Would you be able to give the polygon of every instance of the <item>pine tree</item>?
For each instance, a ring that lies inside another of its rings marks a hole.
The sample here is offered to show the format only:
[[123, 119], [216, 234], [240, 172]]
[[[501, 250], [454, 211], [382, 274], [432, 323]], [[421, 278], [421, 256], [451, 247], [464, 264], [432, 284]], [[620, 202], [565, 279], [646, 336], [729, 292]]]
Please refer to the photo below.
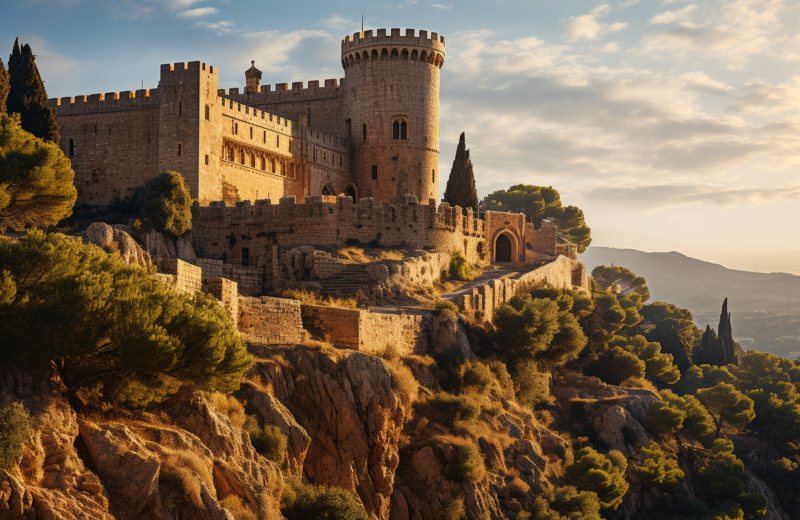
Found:
[[10, 86], [10, 74], [6, 69], [2, 59], [0, 59], [0, 114], [5, 113], [6, 111], [6, 101], [8, 97]]
[[456, 154], [446, 188], [444, 196], [444, 201], [452, 206], [459, 206], [465, 209], [471, 207], [476, 214], [478, 210], [478, 200], [472, 163], [470, 157], [470, 152], [466, 149], [465, 142], [465, 133], [462, 132], [457, 149]]
[[60, 140], [59, 127], [53, 110], [46, 106], [47, 94], [36, 64], [30, 45], [26, 44], [20, 48], [17, 37], [9, 60], [10, 86], [6, 109], [9, 114], [20, 113], [23, 129], [44, 140], [58, 144]]

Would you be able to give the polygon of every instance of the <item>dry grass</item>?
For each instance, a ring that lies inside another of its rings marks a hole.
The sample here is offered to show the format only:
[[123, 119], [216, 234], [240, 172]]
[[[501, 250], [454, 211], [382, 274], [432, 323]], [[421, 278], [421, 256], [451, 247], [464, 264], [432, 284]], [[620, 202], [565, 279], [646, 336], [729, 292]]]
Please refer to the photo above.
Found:
[[352, 309], [359, 309], [359, 303], [356, 298], [342, 298], [334, 296], [322, 295], [315, 292], [302, 289], [288, 289], [283, 291], [281, 297], [300, 301], [304, 305], [312, 305]]
[[365, 248], [353, 246], [351, 247], [341, 248], [336, 251], [338, 257], [358, 263], [362, 264], [386, 260], [404, 260], [407, 256], [406, 252], [402, 250], [391, 250], [376, 248]]
[[630, 377], [621, 382], [619, 386], [623, 388], [648, 390], [658, 395], [658, 390], [650, 381], [643, 377], [640, 378]]
[[505, 488], [507, 494], [514, 495], [524, 495], [530, 490], [530, 486], [519, 478], [518, 476], [514, 476], [506, 485]]
[[244, 408], [241, 403], [232, 396], [214, 392], [216, 393], [205, 394], [208, 396], [207, 397], [218, 411], [227, 415], [233, 425], [237, 427], [241, 428], [245, 421], [246, 417]]
[[231, 513], [235, 520], [258, 520], [258, 516], [254, 513], [245, 505], [244, 505], [239, 497], [235, 495], [230, 495], [221, 501], [220, 504]]
[[182, 451], [159, 447], [158, 453], [161, 464], [161, 471], [160, 478], [169, 482], [183, 491], [186, 497], [192, 501], [198, 508], [204, 507], [201, 490], [201, 481], [211, 494], [215, 495], [215, 489], [213, 481], [212, 469], [207, 462], [195, 453], [187, 451]]

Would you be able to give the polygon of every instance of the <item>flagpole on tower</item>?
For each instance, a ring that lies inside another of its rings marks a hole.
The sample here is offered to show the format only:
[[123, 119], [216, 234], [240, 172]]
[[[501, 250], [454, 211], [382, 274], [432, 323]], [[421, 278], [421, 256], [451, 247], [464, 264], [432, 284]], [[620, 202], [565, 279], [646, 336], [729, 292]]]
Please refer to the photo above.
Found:
[[364, 17], [362, 14], [361, 21], [361, 35], [363, 38], [364, 28]]

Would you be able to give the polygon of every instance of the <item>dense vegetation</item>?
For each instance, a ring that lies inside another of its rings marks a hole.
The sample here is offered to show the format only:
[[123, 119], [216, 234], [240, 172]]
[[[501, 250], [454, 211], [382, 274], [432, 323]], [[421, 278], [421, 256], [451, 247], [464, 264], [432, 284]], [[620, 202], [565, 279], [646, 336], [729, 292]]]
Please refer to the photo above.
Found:
[[[24, 130], [45, 141], [58, 145], [60, 138], [60, 127], [56, 120], [54, 110], [46, 106], [47, 94], [42, 80], [35, 62], [35, 57], [30, 46], [26, 44], [20, 47], [17, 39], [14, 44], [9, 61], [8, 93], [5, 102], [5, 109], [9, 115], [19, 114], [21, 118], [21, 123]], [[3, 81], [4, 74], [0, 72], [0, 101], [2, 101], [4, 88]]]
[[185, 382], [202, 389], [228, 392], [237, 389], [243, 373], [251, 364], [251, 357], [229, 317], [213, 297], [200, 294], [190, 298], [177, 294], [144, 269], [126, 264], [95, 246], [82, 244], [80, 239], [33, 230], [20, 239], [0, 245], [0, 337], [0, 358], [43, 364], [53, 359], [61, 367], [65, 382], [75, 391], [81, 389], [98, 393], [108, 400], [138, 407], [165, 399]]
[[11, 470], [17, 463], [22, 455], [24, 442], [28, 437], [30, 426], [30, 417], [26, 408], [19, 402], [14, 402], [0, 405], [0, 470]]
[[10, 116], [0, 113], [0, 234], [10, 228], [20, 231], [29, 226], [44, 227], [55, 224], [61, 219], [70, 215], [77, 196], [77, 191], [73, 184], [74, 174], [70, 162], [57, 145], [45, 141], [24, 130], [21, 125], [19, 115]]
[[558, 191], [551, 187], [545, 187], [519, 184], [511, 187], [507, 190], [498, 190], [484, 197], [484, 206], [486, 210], [516, 213], [525, 213], [527, 221], [533, 223], [538, 228], [543, 221], [549, 221], [556, 225], [561, 236], [577, 246], [579, 253], [583, 253], [591, 242], [591, 230], [586, 224], [583, 211], [575, 206], [563, 206]]

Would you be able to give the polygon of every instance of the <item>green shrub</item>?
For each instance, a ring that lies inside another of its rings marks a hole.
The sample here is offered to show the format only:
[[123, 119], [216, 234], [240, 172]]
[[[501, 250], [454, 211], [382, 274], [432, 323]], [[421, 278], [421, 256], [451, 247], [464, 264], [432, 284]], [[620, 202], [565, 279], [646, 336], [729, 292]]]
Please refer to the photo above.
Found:
[[574, 454], [574, 463], [568, 466], [565, 471], [565, 482], [583, 491], [590, 491], [597, 493], [602, 509], [612, 508], [617, 509], [622, 502], [623, 497], [627, 491], [629, 486], [624, 477], [627, 467], [627, 461], [624, 455], [618, 451], [612, 450], [607, 456], [599, 453], [590, 447], [586, 447]]
[[509, 400], [514, 400], [516, 396], [514, 386], [514, 382], [508, 371], [506, 364], [498, 360], [490, 360], [488, 365], [498, 383], [499, 386], [502, 391], [504, 397]]
[[458, 482], [464, 482], [466, 481], [474, 483], [480, 481], [483, 477], [485, 473], [485, 469], [482, 456], [477, 446], [471, 442], [465, 441], [465, 442], [451, 445], [448, 460], [448, 468], [445, 476], [450, 480]]
[[586, 375], [594, 376], [599, 378], [605, 382], [614, 385], [618, 385], [623, 381], [629, 378], [640, 378], [645, 376], [646, 363], [632, 352], [630, 352], [620, 346], [616, 346], [612, 348], [608, 347], [596, 358], [589, 363], [584, 371]]
[[548, 405], [553, 402], [553, 398], [551, 394], [549, 385], [550, 377], [549, 373], [540, 370], [535, 362], [531, 361], [523, 361], [515, 364], [512, 376], [516, 393], [516, 401], [522, 405], [533, 408], [542, 405]]
[[659, 431], [668, 432], [674, 432], [681, 428], [686, 417], [686, 413], [681, 410], [672, 403], [663, 401], [652, 401], [648, 408], [646, 420], [648, 425]]
[[451, 301], [442, 299], [438, 299], [435, 304], [435, 310], [438, 311], [445, 310], [449, 310], [455, 313], [459, 312], [458, 306]]
[[680, 488], [684, 477], [684, 473], [678, 466], [677, 460], [667, 457], [660, 447], [655, 441], [651, 441], [648, 445], [642, 447], [638, 454], [638, 460], [635, 466], [635, 471], [637, 475], [645, 484], [659, 489], [668, 493], [676, 493]]
[[712, 454], [705, 468], [700, 471], [700, 481], [707, 496], [721, 502], [728, 501], [739, 505], [748, 517], [758, 517], [766, 512], [766, 502], [763, 496], [757, 492], [750, 492], [748, 487], [750, 476], [745, 469], [743, 463], [733, 453], [733, 443], [728, 439], [716, 439], [713, 444], [711, 450]]
[[346, 490], [339, 488], [327, 488], [303, 483], [298, 479], [289, 479], [286, 483], [281, 501], [281, 513], [289, 520], [369, 520], [367, 513], [356, 495]]
[[141, 216], [146, 227], [151, 227], [157, 231], [167, 233], [174, 236], [179, 236], [191, 229], [191, 212], [192, 200], [181, 174], [173, 171], [167, 171], [157, 176], [135, 190], [132, 199], [132, 203]]
[[14, 402], [4, 405], [0, 405], [0, 469], [11, 470], [17, 463], [22, 455], [24, 443], [27, 440], [30, 428], [30, 417], [28, 411], [21, 402]]
[[452, 348], [434, 354], [434, 358], [440, 371], [438, 377], [441, 387], [448, 392], [456, 392], [471, 391], [480, 394], [486, 393], [495, 380], [492, 370], [485, 364], [478, 360], [471, 361], [465, 358], [458, 350]]
[[430, 399], [429, 404], [444, 417], [450, 427], [460, 423], [473, 423], [480, 413], [480, 406], [474, 398], [464, 395], [454, 395], [443, 392], [439, 392]]
[[466, 520], [467, 518], [464, 504], [462, 499], [455, 499], [450, 501], [443, 507], [438, 512], [436, 516], [436, 520]]
[[[532, 511], [526, 518], [533, 520], [602, 520], [599, 513], [601, 505], [596, 493], [588, 491], [579, 491], [573, 486], [565, 486], [554, 489], [550, 489], [535, 499], [533, 503]], [[518, 514], [517, 520], [521, 519]]]
[[287, 438], [280, 429], [280, 428], [274, 425], [269, 425], [259, 426], [256, 417], [252, 415], [248, 415], [245, 420], [243, 428], [249, 435], [251, 443], [257, 452], [280, 467], [282, 466], [286, 456], [287, 442]]
[[460, 250], [454, 250], [451, 256], [448, 270], [449, 278], [453, 280], [466, 281], [470, 281], [475, 278], [471, 266], [467, 261]]

